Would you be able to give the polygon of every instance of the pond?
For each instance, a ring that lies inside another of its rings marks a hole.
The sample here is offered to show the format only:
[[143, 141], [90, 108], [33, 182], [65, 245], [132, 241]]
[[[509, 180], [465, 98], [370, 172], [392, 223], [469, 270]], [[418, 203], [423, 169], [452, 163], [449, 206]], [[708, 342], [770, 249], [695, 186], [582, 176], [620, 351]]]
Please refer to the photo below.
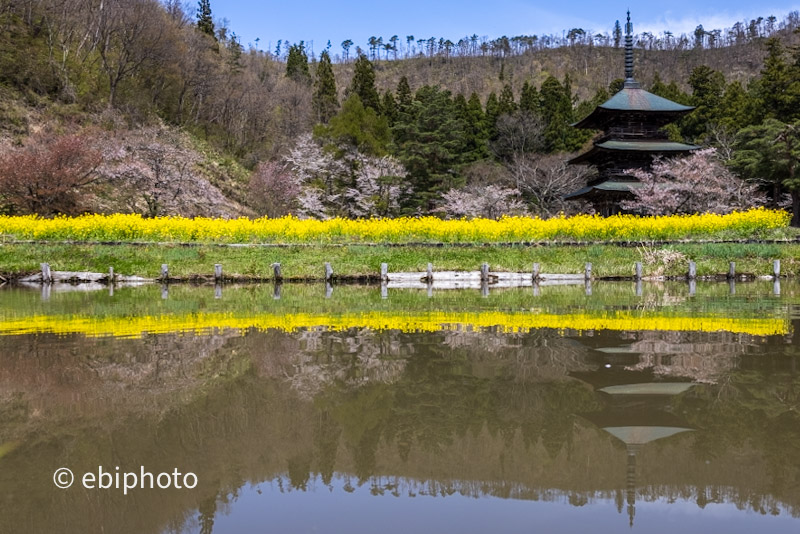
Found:
[[40, 533], [439, 532], [748, 532], [797, 532], [800, 528], [800, 284], [759, 281], [746, 283], [648, 283], [616, 282], [484, 291], [383, 290], [379, 287], [300, 285], [138, 287], [99, 291], [0, 289], [0, 532]]

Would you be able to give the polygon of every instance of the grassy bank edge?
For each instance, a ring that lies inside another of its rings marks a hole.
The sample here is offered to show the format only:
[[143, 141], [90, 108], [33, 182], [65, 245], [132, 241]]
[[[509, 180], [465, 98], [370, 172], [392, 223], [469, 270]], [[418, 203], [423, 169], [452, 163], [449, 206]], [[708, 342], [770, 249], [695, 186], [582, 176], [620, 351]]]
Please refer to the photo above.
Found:
[[781, 259], [781, 275], [792, 276], [800, 275], [800, 244], [758, 243], [682, 243], [662, 246], [596, 245], [553, 245], [545, 247], [499, 247], [488, 245], [462, 246], [367, 246], [349, 244], [269, 248], [201, 246], [185, 247], [178, 244], [130, 245], [0, 243], [0, 276], [10, 281], [38, 272], [41, 263], [48, 262], [53, 271], [83, 271], [103, 273], [113, 266], [116, 274], [158, 278], [162, 263], [169, 266], [170, 277], [175, 280], [200, 281], [213, 279], [214, 264], [222, 264], [225, 279], [241, 281], [272, 281], [272, 263], [281, 263], [284, 281], [311, 281], [324, 279], [324, 263], [331, 262], [335, 277], [341, 280], [378, 280], [381, 263], [387, 263], [391, 272], [425, 272], [428, 262], [432, 262], [435, 270], [478, 270], [485, 261], [494, 272], [530, 272], [534, 263], [540, 263], [542, 273], [581, 273], [590, 261], [594, 278], [621, 278], [633, 276], [635, 262], [643, 262], [643, 275], [647, 277], [683, 277], [687, 273], [689, 260], [696, 262], [698, 277], [725, 277], [729, 271], [729, 262], [736, 262], [736, 274], [750, 277], [772, 275], [772, 260]]

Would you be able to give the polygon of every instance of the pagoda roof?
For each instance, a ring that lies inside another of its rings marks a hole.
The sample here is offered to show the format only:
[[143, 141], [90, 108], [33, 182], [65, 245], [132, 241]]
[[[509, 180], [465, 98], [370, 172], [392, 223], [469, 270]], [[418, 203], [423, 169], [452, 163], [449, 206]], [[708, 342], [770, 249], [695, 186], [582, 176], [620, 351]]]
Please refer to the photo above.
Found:
[[692, 430], [691, 428], [677, 427], [643, 426], [627, 426], [623, 427], [601, 427], [607, 432], [623, 442], [627, 445], [641, 445]]
[[677, 395], [690, 389], [697, 384], [690, 382], [651, 382], [647, 383], [629, 384], [614, 385], [605, 387], [598, 390], [612, 395]]
[[600, 129], [610, 115], [617, 115], [621, 112], [644, 112], [660, 114], [684, 114], [696, 108], [692, 106], [686, 106], [654, 94], [640, 88], [636, 82], [628, 82], [624, 88], [594, 110], [590, 115], [573, 125], [578, 128], [593, 129]]
[[603, 142], [595, 144], [590, 150], [570, 160], [569, 164], [590, 163], [599, 154], [608, 151], [635, 152], [666, 153], [676, 153], [688, 152], [699, 149], [699, 146], [664, 140], [608, 140]]
[[679, 433], [695, 430], [684, 418], [654, 406], [640, 405], [639, 407], [629, 408], [618, 408], [610, 407], [598, 412], [584, 413], [578, 414], [593, 424], [611, 434], [627, 444], [643, 444]]

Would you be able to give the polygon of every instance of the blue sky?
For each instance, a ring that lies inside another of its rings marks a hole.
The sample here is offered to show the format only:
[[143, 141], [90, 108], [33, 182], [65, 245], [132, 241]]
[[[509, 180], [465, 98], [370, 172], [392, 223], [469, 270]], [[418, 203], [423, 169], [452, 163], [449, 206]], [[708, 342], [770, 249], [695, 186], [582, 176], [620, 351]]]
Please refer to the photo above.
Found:
[[[554, 1], [500, 0], [477, 2], [473, 0], [397, 0], [390, 2], [354, 0], [338, 2], [316, 0], [267, 2], [251, 0], [211, 0], [212, 15], [218, 20], [226, 19], [229, 30], [235, 32], [246, 47], [259, 38], [258, 48], [274, 50], [277, 40], [312, 43], [314, 52], [318, 54], [331, 40], [333, 53], [340, 53], [340, 43], [347, 38], [366, 49], [369, 36], [382, 36], [386, 42], [394, 34], [404, 43], [408, 34], [416, 38], [443, 37], [456, 41], [463, 36], [475, 34], [495, 38], [503, 35], [546, 34], [560, 35], [564, 31], [577, 27], [596, 32], [610, 32], [616, 19], [624, 24], [625, 12], [630, 7], [636, 32], [647, 31], [658, 33], [668, 29], [675, 34], [691, 33], [699, 23], [707, 29], [730, 27], [736, 21], [772, 15], [782, 19], [791, 11], [800, 10], [800, 0], [768, 0], [763, 4], [741, 0], [673, 0], [669, 2], [619, 2], [615, 0]], [[194, 9], [198, 2], [192, 1], [190, 10]]]

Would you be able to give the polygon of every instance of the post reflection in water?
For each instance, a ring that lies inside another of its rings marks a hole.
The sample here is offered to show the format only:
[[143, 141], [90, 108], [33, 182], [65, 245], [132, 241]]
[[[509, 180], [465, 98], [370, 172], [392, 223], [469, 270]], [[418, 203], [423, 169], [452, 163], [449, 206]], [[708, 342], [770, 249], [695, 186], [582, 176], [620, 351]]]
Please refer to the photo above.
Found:
[[[790, 532], [800, 527], [800, 380], [797, 373], [798, 287], [785, 282], [779, 297], [767, 282], [737, 285], [697, 283], [690, 298], [688, 285], [593, 284], [590, 296], [583, 285], [469, 292], [388, 290], [341, 286], [332, 294], [315, 286], [225, 287], [225, 299], [213, 299], [214, 288], [171, 286], [168, 300], [160, 299], [161, 288], [118, 288], [114, 294], [53, 291], [45, 302], [37, 292], [0, 291], [0, 532], [219, 532], [282, 531], [364, 532], [519, 531], [539, 528], [561, 532], [661, 532], [668, 516], [672, 530]], [[98, 466], [196, 473], [199, 482], [195, 490], [134, 490], [127, 496], [116, 490], [55, 489], [51, 474], [64, 465], [77, 473], [96, 472]], [[242, 326], [221, 329], [205, 319], [232, 317]], [[131, 324], [176, 326], [133, 334]], [[551, 327], [528, 327], [532, 317], [546, 318]], [[712, 332], [702, 325], [732, 325]], [[611, 324], [609, 329], [585, 328], [597, 324]], [[650, 329], [625, 328], [640, 323]]]

